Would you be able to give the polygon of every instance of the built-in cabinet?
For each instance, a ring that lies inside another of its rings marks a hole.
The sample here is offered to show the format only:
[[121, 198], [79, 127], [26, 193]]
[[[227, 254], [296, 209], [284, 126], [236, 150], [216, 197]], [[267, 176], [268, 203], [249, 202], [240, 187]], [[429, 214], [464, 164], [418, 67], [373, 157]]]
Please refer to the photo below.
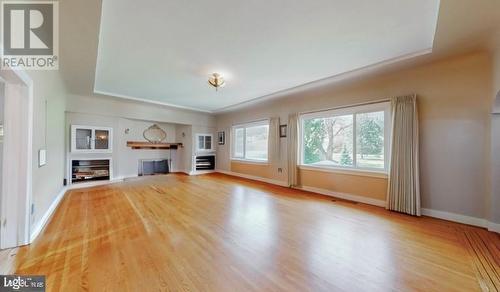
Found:
[[215, 170], [215, 149], [214, 145], [213, 134], [207, 133], [195, 133], [195, 144], [192, 162], [192, 169], [190, 173], [195, 174], [199, 174], [203, 173], [212, 172]]
[[71, 152], [78, 153], [112, 153], [112, 128], [104, 127], [87, 126], [75, 125], [71, 125]]
[[200, 156], [194, 156], [194, 171], [206, 171], [215, 170], [215, 160], [216, 156], [214, 155], [204, 155]]
[[197, 152], [202, 151], [212, 151], [214, 150], [213, 145], [213, 135], [211, 134], [196, 134], [196, 150]]

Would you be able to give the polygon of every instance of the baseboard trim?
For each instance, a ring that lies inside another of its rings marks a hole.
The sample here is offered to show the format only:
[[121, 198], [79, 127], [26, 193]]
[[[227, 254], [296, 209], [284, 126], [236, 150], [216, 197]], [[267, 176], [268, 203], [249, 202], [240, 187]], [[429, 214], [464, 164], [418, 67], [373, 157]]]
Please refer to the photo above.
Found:
[[500, 224], [494, 223], [482, 218], [475, 217], [448, 212], [424, 208], [421, 208], [422, 215], [454, 222], [470, 225], [484, 228], [490, 231], [500, 233]]
[[315, 193], [317, 193], [328, 196], [342, 199], [357, 202], [376, 206], [381, 207], [385, 207], [385, 201], [366, 197], [352, 194], [337, 192], [325, 189], [307, 186], [301, 186], [296, 188], [298, 189]]
[[202, 170], [198, 171], [194, 171], [186, 172], [188, 175], [193, 176], [207, 174], [217, 172], [214, 170]]
[[61, 190], [40, 220], [40, 221], [35, 224], [32, 229], [30, 235], [30, 242], [28, 243], [32, 243], [41, 232], [59, 205], [69, 188], [65, 187], [61, 189]]
[[484, 219], [479, 218], [470, 216], [462, 215], [455, 213], [424, 208], [421, 209], [422, 215], [446, 220], [465, 224], [470, 225], [482, 227], [487, 227], [487, 221]]
[[233, 176], [254, 180], [271, 184], [286, 187], [288, 187], [288, 184], [286, 182], [272, 179], [254, 176], [235, 172], [223, 170], [217, 169], [219, 170], [214, 170], [217, 172], [228, 175]]
[[491, 222], [489, 220], [487, 228], [488, 230], [493, 232], [500, 233], [500, 223], [497, 223]]
[[68, 187], [68, 190], [78, 189], [105, 185], [121, 182], [123, 182], [125, 179], [139, 177], [137, 176], [132, 176], [128, 177], [122, 177], [114, 178], [111, 180], [100, 181], [88, 182], [84, 182], [80, 183], [72, 184]]

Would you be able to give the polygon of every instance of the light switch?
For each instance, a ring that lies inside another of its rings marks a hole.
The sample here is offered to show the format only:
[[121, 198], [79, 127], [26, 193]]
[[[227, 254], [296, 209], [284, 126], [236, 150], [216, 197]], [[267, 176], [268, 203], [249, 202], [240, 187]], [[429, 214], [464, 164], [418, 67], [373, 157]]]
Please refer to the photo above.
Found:
[[40, 148], [38, 157], [39, 163], [39, 167], [44, 166], [46, 163], [46, 149], [41, 149]]

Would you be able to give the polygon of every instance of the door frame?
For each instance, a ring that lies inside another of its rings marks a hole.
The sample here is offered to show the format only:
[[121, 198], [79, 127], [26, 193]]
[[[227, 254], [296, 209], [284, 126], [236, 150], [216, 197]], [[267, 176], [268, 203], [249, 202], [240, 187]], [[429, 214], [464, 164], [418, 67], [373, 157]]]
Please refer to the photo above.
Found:
[[[5, 133], [4, 140], [4, 148], [2, 168], [2, 189], [0, 193], [1, 206], [0, 215], [0, 249], [9, 248], [29, 244], [30, 242], [32, 191], [33, 144], [33, 110], [34, 106], [33, 81], [29, 75], [24, 71], [20, 69], [9, 69], [3, 68], [0, 71], [0, 78], [4, 84], [4, 96], [6, 103], [8, 98], [21, 98], [19, 110], [23, 117], [27, 117], [27, 121], [19, 125], [21, 132], [16, 132], [18, 136], [17, 138], [26, 143], [26, 147], [14, 147], [10, 144], [10, 148], [15, 150], [15, 153], [10, 152], [7, 156], [6, 154], [5, 140], [7, 142], [9, 132], [14, 130], [4, 128]], [[19, 170], [16, 174], [6, 171], [8, 167], [20, 162], [21, 162]], [[19, 190], [19, 192], [10, 193], [4, 190], [11, 189]], [[4, 120], [4, 124], [8, 124], [8, 120]], [[9, 122], [15, 125], [14, 121]]]

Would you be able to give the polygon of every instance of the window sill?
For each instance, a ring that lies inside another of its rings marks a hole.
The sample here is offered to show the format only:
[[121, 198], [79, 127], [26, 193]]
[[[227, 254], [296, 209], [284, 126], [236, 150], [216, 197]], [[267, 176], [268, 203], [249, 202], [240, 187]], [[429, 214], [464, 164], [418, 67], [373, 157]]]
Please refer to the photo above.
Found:
[[330, 167], [323, 167], [307, 165], [298, 165], [299, 169], [300, 169], [325, 172], [342, 174], [362, 176], [366, 177], [383, 178], [388, 178], [388, 174], [386, 172], [380, 171], [365, 170], [355, 169], [340, 168]]
[[266, 165], [267, 165], [270, 163], [267, 161], [251, 160], [247, 159], [243, 159], [231, 158], [231, 162], [243, 163], [248, 164]]

